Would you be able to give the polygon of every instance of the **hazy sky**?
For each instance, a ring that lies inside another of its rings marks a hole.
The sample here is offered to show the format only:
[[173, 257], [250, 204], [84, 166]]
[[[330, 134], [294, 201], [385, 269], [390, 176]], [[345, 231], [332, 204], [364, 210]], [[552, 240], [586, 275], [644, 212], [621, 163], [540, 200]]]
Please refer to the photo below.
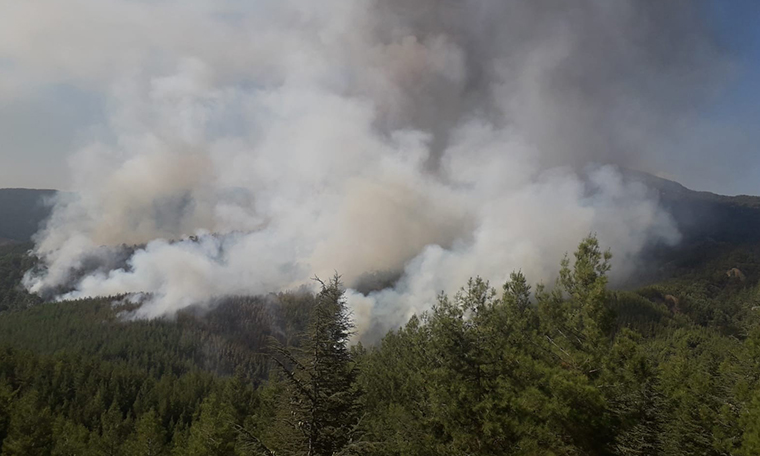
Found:
[[[111, 130], [107, 113], [114, 96], [135, 72], [151, 71], [160, 74], [164, 66], [171, 67], [178, 59], [195, 58], [214, 68], [218, 55], [241, 53], [240, 68], [229, 69], [229, 73], [245, 71], [244, 47], [235, 45], [252, 38], [243, 24], [272, 5], [272, 0], [243, 1], [159, 0], [27, 0], [0, 2], [0, 187], [73, 188], [68, 161], [74, 152], [96, 140], [107, 141]], [[705, 9], [716, 40], [732, 65], [711, 102], [703, 108], [704, 129], [690, 141], [682, 140], [659, 151], [661, 158], [650, 162], [647, 169], [672, 178], [690, 187], [730, 194], [760, 194], [760, 152], [757, 139], [760, 121], [760, 2], [752, 0], [716, 0]], [[217, 61], [229, 66], [229, 57]], [[257, 84], [253, 75], [250, 84]]]
[[150, 293], [141, 315], [159, 316], [227, 294], [257, 294], [296, 288], [340, 270], [347, 287], [359, 287], [365, 275], [378, 271], [400, 277], [393, 286], [367, 295], [352, 291], [349, 302], [363, 334], [382, 334], [429, 307], [440, 290], [452, 291], [475, 273], [495, 283], [503, 283], [511, 270], [521, 269], [533, 281], [553, 281], [558, 259], [591, 232], [614, 251], [614, 279], [623, 279], [639, 265], [639, 253], [649, 245], [674, 244], [681, 238], [677, 225], [649, 190], [618, 171], [626, 167], [670, 177], [690, 187], [729, 193], [759, 193], [760, 159], [755, 151], [760, 43], [757, 1], [693, 0], [57, 0], [0, 2], [0, 139], [3, 156], [0, 186], [54, 187], [73, 190], [58, 197], [51, 216], [35, 240], [35, 252], [46, 266], [25, 276], [27, 289], [45, 296], [79, 297]]

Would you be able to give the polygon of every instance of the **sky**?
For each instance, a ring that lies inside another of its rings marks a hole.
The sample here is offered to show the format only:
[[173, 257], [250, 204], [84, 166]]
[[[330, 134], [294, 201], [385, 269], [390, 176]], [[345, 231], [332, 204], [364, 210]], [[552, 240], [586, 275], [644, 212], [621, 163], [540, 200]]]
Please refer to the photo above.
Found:
[[[139, 312], [144, 317], [169, 315], [192, 304], [213, 304], [218, 296], [266, 293], [314, 285], [310, 278], [341, 272], [361, 334], [378, 335], [431, 307], [439, 291], [453, 291], [475, 273], [498, 285], [520, 268], [532, 283], [556, 279], [558, 261], [590, 232], [614, 252], [612, 280], [623, 281], [647, 260], [639, 254], [652, 245], [674, 245], [682, 238], [679, 228], [653, 192], [619, 168], [630, 168], [670, 178], [692, 188], [730, 194], [759, 194], [760, 158], [757, 153], [760, 37], [756, 2], [713, 0], [76, 0], [0, 1], [0, 187], [43, 187], [70, 190], [55, 197], [52, 214], [33, 239], [41, 267], [28, 272], [23, 283], [33, 293], [61, 299], [128, 294], [146, 299]], [[398, 280], [368, 287], [378, 274]]]
[[[269, 0], [247, 2], [231, 1], [220, 2], [153, 0], [105, 0], [101, 2], [74, 0], [63, 6], [53, 0], [31, 0], [22, 2], [0, 2], [0, 187], [54, 188], [71, 190], [77, 187], [71, 172], [75, 153], [96, 141], [109, 141], [114, 122], [108, 115], [114, 101], [114, 94], [135, 72], [146, 71], [162, 72], [163, 63], [182, 58], [196, 58], [210, 65], [230, 65], [228, 59], [219, 59], [214, 55], [246, 52], [234, 44], [252, 38], [238, 23], [271, 7]], [[700, 106], [704, 134], [678, 140], [653, 153], [644, 170], [676, 180], [691, 188], [729, 194], [760, 194], [760, 154], [757, 131], [760, 127], [760, 6], [754, 0], [714, 0], [704, 11], [731, 66], [710, 101]], [[246, 61], [243, 55], [238, 62], [244, 68]], [[245, 71], [234, 67], [231, 72]], [[257, 84], [253, 75], [250, 84]]]

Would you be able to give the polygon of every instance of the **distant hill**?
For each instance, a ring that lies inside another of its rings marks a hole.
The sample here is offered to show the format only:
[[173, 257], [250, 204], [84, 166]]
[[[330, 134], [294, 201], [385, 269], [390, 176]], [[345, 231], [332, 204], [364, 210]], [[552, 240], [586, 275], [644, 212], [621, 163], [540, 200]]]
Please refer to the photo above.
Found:
[[658, 195], [659, 202], [672, 216], [682, 236], [681, 242], [675, 246], [652, 245], [644, 255], [649, 269], [643, 268], [631, 285], [635, 286], [679, 276], [699, 274], [725, 274], [727, 269], [739, 268], [752, 282], [760, 280], [760, 196], [727, 196], [706, 192], [691, 190], [676, 182], [635, 171], [624, 170], [623, 174], [628, 179], [641, 182]]
[[675, 219], [687, 242], [709, 239], [715, 242], [743, 243], [760, 241], [760, 197], [744, 195], [734, 196], [725, 196], [707, 192], [691, 190], [675, 182], [644, 173], [632, 171], [624, 171], [625, 175], [630, 179], [639, 181], [658, 193], [660, 201]]
[[[621, 169], [625, 180], [641, 182], [657, 194], [660, 202], [674, 218], [683, 238], [677, 247], [651, 246], [646, 256], [656, 261], [658, 271], [648, 271], [642, 281], [657, 280], [680, 273], [682, 268], [691, 269], [696, 264], [736, 249], [752, 250], [756, 249], [760, 259], [760, 197], [743, 195], [737, 196], [725, 196], [712, 193], [691, 190], [676, 182], [637, 171]], [[0, 189], [0, 246], [30, 241], [50, 212], [50, 207], [45, 201], [56, 194], [57, 190], [16, 189]]]
[[37, 232], [42, 222], [46, 219], [50, 212], [50, 207], [44, 200], [55, 195], [56, 190], [18, 189], [0, 189], [0, 245], [19, 242], [28, 242], [36, 231]]

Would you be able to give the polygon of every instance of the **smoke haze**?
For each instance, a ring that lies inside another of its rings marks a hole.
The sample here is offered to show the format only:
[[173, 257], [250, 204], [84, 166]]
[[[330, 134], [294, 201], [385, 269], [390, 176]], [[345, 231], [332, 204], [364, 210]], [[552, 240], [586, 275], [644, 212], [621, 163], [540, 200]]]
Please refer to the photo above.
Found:
[[[637, 255], [649, 243], [677, 243], [680, 233], [646, 187], [623, 177], [617, 166], [655, 172], [671, 145], [700, 128], [699, 111], [720, 89], [731, 68], [704, 19], [703, 1], [512, 0], [258, 0], [242, 6], [239, 2], [79, 0], [62, 5], [52, 1], [18, 2], [8, 12], [20, 19], [44, 6], [49, 16], [29, 27], [0, 34], [27, 37], [15, 50], [39, 56], [35, 76], [54, 70], [101, 89], [106, 102], [105, 120], [82, 132], [81, 149], [69, 159], [74, 193], [59, 197], [47, 226], [36, 237], [35, 251], [46, 267], [28, 274], [24, 282], [32, 292], [66, 298], [147, 292], [141, 315], [155, 318], [224, 294], [264, 293], [292, 288], [339, 271], [350, 288], [369, 272], [389, 272], [399, 277], [393, 287], [363, 295], [351, 289], [348, 294], [360, 333], [371, 336], [403, 323], [414, 313], [426, 310], [439, 291], [459, 287], [474, 273], [500, 284], [515, 269], [522, 269], [531, 280], [552, 280], [561, 256], [592, 231], [614, 252], [614, 273], [623, 276], [634, 268]], [[59, 46], [46, 54], [38, 50], [40, 38], [59, 39]], [[124, 261], [122, 244], [140, 246]], [[90, 24], [78, 34], [68, 31], [81, 23]], [[101, 30], [103, 39], [89, 39]]]

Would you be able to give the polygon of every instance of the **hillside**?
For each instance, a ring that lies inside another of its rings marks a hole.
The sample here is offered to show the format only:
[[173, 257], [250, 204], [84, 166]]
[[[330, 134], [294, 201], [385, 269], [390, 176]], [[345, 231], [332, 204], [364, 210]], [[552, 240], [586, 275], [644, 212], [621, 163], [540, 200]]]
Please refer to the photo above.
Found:
[[16, 242], [28, 242], [33, 234], [39, 229], [41, 224], [50, 212], [50, 208], [45, 199], [55, 196], [56, 190], [16, 189], [0, 189], [0, 245]]
[[673, 217], [684, 236], [683, 244], [689, 245], [695, 242], [704, 242], [725, 243], [738, 245], [756, 242], [760, 239], [760, 197], [744, 195], [734, 196], [725, 196], [712, 193], [691, 190], [675, 182], [639, 172], [626, 171], [626, 175], [645, 184], [649, 188], [657, 192], [660, 201]]
[[[622, 170], [624, 178], [642, 183], [656, 193], [660, 201], [675, 220], [684, 240], [673, 251], [677, 257], [698, 246], [702, 248], [708, 245], [719, 246], [733, 246], [753, 244], [760, 241], [760, 196], [725, 196], [712, 193], [691, 190], [676, 182], [641, 172], [629, 170]], [[0, 246], [4, 242], [27, 242], [38, 229], [50, 212], [50, 206], [45, 202], [57, 192], [53, 190], [19, 189], [0, 189]]]
[[[302, 428], [310, 419], [329, 429], [351, 429], [344, 454], [433, 456], [442, 454], [515, 455], [552, 454], [621, 455], [751, 455], [760, 453], [760, 313], [760, 198], [723, 196], [692, 191], [670, 181], [632, 173], [631, 177], [645, 182], [674, 216], [684, 240], [675, 247], [651, 246], [638, 285], [615, 291], [607, 288], [605, 257], [594, 237], [583, 241], [569, 264], [561, 264], [557, 292], [531, 288], [532, 278], [516, 274], [505, 284], [486, 284], [477, 278], [464, 285], [460, 294], [440, 297], [436, 308], [388, 334], [375, 346], [346, 348], [345, 332], [319, 329], [326, 319], [347, 317], [338, 294], [287, 293], [223, 298], [208, 307], [197, 306], [168, 319], [136, 320], [129, 316], [138, 305], [123, 296], [47, 303], [18, 286], [23, 274], [33, 265], [28, 241], [0, 246], [0, 455], [220, 455], [303, 454]], [[315, 400], [310, 385], [333, 389], [329, 396], [337, 405], [323, 406], [318, 419], [304, 411]], [[333, 354], [317, 359], [319, 349]], [[505, 291], [500, 297], [490, 286]]]
[[737, 196], [727, 196], [691, 190], [675, 182], [643, 173], [627, 170], [625, 174], [627, 178], [641, 182], [656, 194], [660, 203], [673, 218], [682, 237], [680, 242], [675, 246], [651, 245], [642, 256], [644, 260], [637, 276], [632, 278], [631, 286], [640, 286], [684, 276], [692, 276], [698, 271], [703, 274], [725, 274], [728, 269], [739, 268], [749, 281], [760, 280], [760, 197], [743, 195]]

